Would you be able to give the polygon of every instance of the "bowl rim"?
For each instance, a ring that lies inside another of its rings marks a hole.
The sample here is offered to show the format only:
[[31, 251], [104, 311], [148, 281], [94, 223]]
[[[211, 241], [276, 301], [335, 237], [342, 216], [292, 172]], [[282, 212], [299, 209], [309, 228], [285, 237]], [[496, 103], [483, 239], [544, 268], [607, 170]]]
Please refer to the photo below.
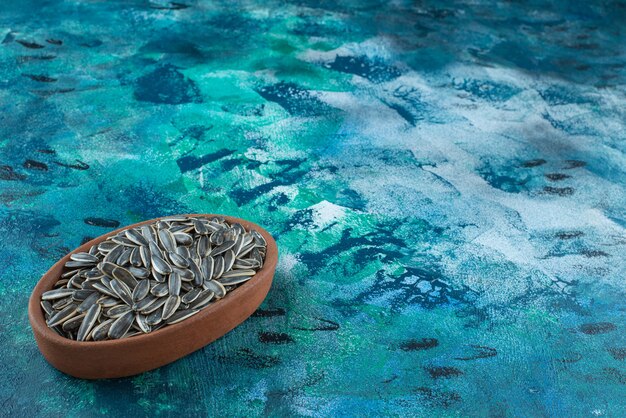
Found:
[[[142, 345], [151, 341], [174, 336], [181, 328], [196, 325], [221, 310], [220, 302], [229, 298], [236, 298], [242, 289], [251, 290], [258, 285], [262, 284], [262, 280], [253, 280], [258, 276], [262, 276], [273, 273], [278, 259], [278, 252], [276, 242], [268, 232], [257, 224], [244, 219], [226, 215], [216, 214], [190, 213], [192, 214], [175, 214], [142, 221], [119, 228], [101, 235], [85, 243], [69, 252], [48, 269], [41, 277], [33, 289], [29, 299], [28, 314], [30, 323], [34, 332], [54, 344], [86, 349], [103, 348], [111, 348], [121, 345]], [[249, 280], [226, 295], [217, 303], [213, 303], [196, 314], [176, 324], [169, 325], [152, 332], [114, 340], [94, 341], [78, 341], [66, 338], [59, 335], [47, 326], [40, 303], [42, 294], [51, 289], [61, 276], [49, 276], [51, 272], [60, 267], [60, 272], [64, 268], [64, 264], [72, 254], [87, 250], [93, 245], [101, 242], [121, 231], [176, 216], [223, 217], [230, 223], [237, 222], [241, 224], [248, 230], [255, 229], [264, 237], [267, 243], [267, 251], [263, 267]]]

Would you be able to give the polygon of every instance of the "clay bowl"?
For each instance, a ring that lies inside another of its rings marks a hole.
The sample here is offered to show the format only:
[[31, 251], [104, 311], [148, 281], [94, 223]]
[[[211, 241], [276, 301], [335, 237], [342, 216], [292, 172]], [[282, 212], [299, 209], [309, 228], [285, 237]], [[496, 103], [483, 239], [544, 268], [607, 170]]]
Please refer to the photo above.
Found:
[[[66, 255], [44, 274], [32, 292], [29, 302], [29, 318], [39, 349], [48, 362], [61, 371], [76, 377], [88, 379], [111, 378], [135, 375], [165, 365], [199, 349], [224, 335], [249, 317], [263, 301], [270, 289], [278, 258], [276, 243], [269, 233], [257, 225], [242, 219], [224, 216], [230, 222], [239, 222], [248, 230], [253, 228], [262, 234], [267, 242], [267, 253], [263, 268], [251, 279], [226, 295], [223, 299], [211, 304], [192, 317], [176, 324], [167, 326], [151, 333], [118, 340], [79, 342], [62, 337], [47, 327], [40, 303], [42, 293], [51, 289], [60, 276], [64, 265], [72, 253]], [[153, 222], [161, 218], [134, 224], [103, 235], [79, 247], [72, 252], [88, 251], [92, 245], [97, 244], [121, 230]], [[216, 216], [209, 214], [191, 214], [190, 216]]]

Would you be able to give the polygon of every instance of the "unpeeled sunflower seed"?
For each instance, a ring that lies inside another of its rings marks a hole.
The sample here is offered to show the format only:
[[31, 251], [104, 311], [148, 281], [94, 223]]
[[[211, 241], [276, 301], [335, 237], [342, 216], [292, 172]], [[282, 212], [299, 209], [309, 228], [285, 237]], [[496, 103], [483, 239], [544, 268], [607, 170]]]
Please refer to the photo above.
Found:
[[61, 324], [79, 313], [76, 310], [76, 305], [70, 305], [65, 307], [60, 311], [53, 315], [48, 321], [48, 326], [51, 327]]
[[81, 325], [86, 314], [80, 314], [69, 319], [64, 322], [63, 323], [61, 327], [63, 331], [74, 331], [78, 330]]
[[177, 273], [173, 273], [169, 275], [168, 288], [168, 293], [173, 296], [180, 296], [181, 282], [180, 276]]
[[226, 294], [226, 290], [223, 285], [219, 282], [215, 280], [206, 280], [203, 285], [206, 290], [209, 290], [215, 293], [215, 297], [219, 298], [223, 298]]
[[65, 298], [65, 297], [70, 296], [74, 293], [74, 289], [62, 288], [61, 289], [57, 289], [48, 291], [43, 293], [42, 296], [42, 300], [53, 300]]
[[138, 283], [136, 279], [129, 271], [122, 267], [117, 266], [113, 269], [112, 273], [114, 278], [117, 279], [127, 285], [129, 289], [133, 289]]
[[150, 281], [147, 279], [142, 279], [138, 284], [133, 291], [131, 296], [133, 301], [136, 302], [144, 298], [149, 294], [150, 290]]
[[169, 296], [165, 303], [163, 308], [162, 319], [166, 320], [168, 318], [174, 314], [179, 306], [181, 302], [181, 298], [178, 296]]
[[99, 262], [99, 258], [95, 256], [88, 253], [82, 252], [80, 253], [75, 253], [70, 255], [70, 259], [74, 261], [81, 262], [83, 262], [93, 264]]
[[108, 332], [109, 338], [116, 339], [122, 338], [128, 331], [133, 323], [135, 314], [132, 310], [130, 310], [115, 320], [112, 324]]
[[70, 304], [72, 304], [76, 305], [73, 300], [71, 296], [70, 296], [63, 299], [56, 300], [52, 305], [53, 309], [57, 310], [61, 310], [62, 309]]
[[110, 327], [114, 321], [114, 319], [109, 319], [97, 325], [92, 329], [91, 338], [95, 341], [99, 341], [104, 340], [107, 338]]
[[195, 310], [187, 309], [185, 310], [177, 311], [166, 320], [166, 324], [175, 324], [184, 320], [194, 315], [199, 312], [199, 310]]
[[165, 260], [158, 256], [153, 253], [151, 259], [151, 261], [152, 265], [157, 272], [161, 274], [168, 274], [172, 272], [172, 266], [168, 264]]
[[125, 231], [125, 236], [136, 244], [140, 246], [145, 246], [149, 245], [147, 240], [141, 233], [134, 229], [129, 229]]
[[127, 285], [116, 279], [110, 281], [110, 285], [115, 294], [127, 304], [130, 305], [129, 306], [133, 304], [130, 290]]
[[190, 262], [189, 260], [174, 252], [169, 252], [168, 256], [171, 262], [176, 266], [180, 268], [185, 268], [189, 267]]
[[228, 241], [224, 241], [221, 245], [219, 245], [210, 252], [210, 255], [214, 257], [217, 255], [221, 254], [230, 249], [235, 245], [235, 241], [231, 240], [226, 240]]
[[92, 292], [88, 297], [83, 300], [77, 308], [77, 311], [81, 313], [84, 312], [88, 311], [98, 300], [101, 296], [98, 292]]
[[158, 297], [162, 297], [167, 295], [169, 291], [169, 283], [160, 283], [151, 288], [150, 293], [155, 296]]
[[136, 314], [135, 321], [140, 329], [143, 333], [149, 333], [151, 330], [150, 324], [147, 323], [147, 317], [144, 315], [140, 314]]
[[90, 307], [85, 316], [81, 324], [77, 334], [77, 341], [84, 341], [95, 324], [101, 314], [102, 308], [99, 304], [95, 304]]

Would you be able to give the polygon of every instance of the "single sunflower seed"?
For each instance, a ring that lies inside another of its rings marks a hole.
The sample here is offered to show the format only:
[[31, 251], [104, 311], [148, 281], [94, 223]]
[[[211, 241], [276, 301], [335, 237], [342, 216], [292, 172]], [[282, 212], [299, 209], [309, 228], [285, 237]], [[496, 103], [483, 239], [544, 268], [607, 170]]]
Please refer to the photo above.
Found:
[[135, 321], [137, 325], [143, 333], [149, 333], [151, 330], [150, 324], [147, 323], [147, 317], [144, 315], [140, 314], [136, 314], [135, 319]]
[[138, 283], [135, 277], [131, 274], [129, 270], [119, 266], [114, 268], [112, 272], [114, 278], [122, 282], [128, 286], [132, 290]]
[[147, 246], [148, 242], [146, 238], [139, 232], [134, 229], [129, 229], [125, 231], [125, 235], [129, 240], [133, 242], [139, 246]]
[[135, 315], [133, 311], [131, 310], [121, 316], [114, 321], [109, 329], [108, 334], [109, 338], [115, 339], [119, 339], [123, 337], [128, 331], [133, 323]]
[[185, 295], [182, 296], [181, 301], [183, 303], [188, 304], [192, 302], [199, 296], [202, 291], [200, 288], [192, 288], [192, 289], [188, 291]]
[[113, 279], [110, 283], [112, 289], [118, 297], [124, 301], [127, 305], [132, 306], [133, 304], [131, 295], [131, 291], [127, 285], [117, 279]]
[[189, 304], [189, 308], [192, 309], [200, 309], [203, 307], [207, 306], [215, 296], [214, 292], [210, 290], [205, 290], [191, 303]]
[[98, 292], [93, 292], [87, 297], [78, 305], [77, 310], [80, 314], [81, 313], [88, 311], [91, 307], [97, 303], [101, 296]]
[[208, 280], [204, 282], [203, 287], [207, 290], [209, 290], [215, 293], [215, 297], [219, 298], [223, 298], [226, 294], [226, 291], [224, 287], [220, 282], [213, 280]]
[[158, 273], [163, 274], [168, 274], [172, 272], [172, 268], [165, 260], [158, 256], [153, 253], [151, 258], [151, 262], [153, 267]]
[[[169, 287], [168, 283], [159, 283], [150, 289], [150, 293], [155, 296], [158, 297], [162, 297], [167, 295], [169, 291]], [[171, 277], [173, 275], [176, 273], [172, 273], [173, 274], [169, 276]]]
[[174, 272], [170, 274], [168, 284], [168, 290], [169, 294], [174, 296], [178, 296], [180, 295], [181, 285], [181, 279], [179, 275]]
[[138, 302], [140, 300], [144, 298], [149, 294], [150, 290], [150, 281], [147, 279], [142, 279], [133, 290], [132, 295], [131, 295], [134, 302]]
[[100, 261], [98, 257], [95, 256], [85, 252], [81, 252], [79, 253], [75, 253], [70, 255], [70, 259], [74, 261], [88, 263], [92, 265]]
[[44, 300], [53, 300], [65, 298], [65, 297], [73, 295], [75, 289], [62, 288], [60, 289], [56, 289], [48, 291], [43, 293], [41, 299]]
[[169, 296], [166, 301], [163, 308], [162, 319], [165, 320], [172, 316], [177, 309], [181, 302], [181, 300], [180, 296]]
[[153, 326], [157, 325], [157, 324], [161, 323], [162, 319], [162, 309], [160, 306], [158, 309], [151, 313], [146, 317], [146, 321], [148, 325]]
[[95, 304], [90, 307], [85, 316], [78, 330], [77, 337], [77, 341], [84, 341], [95, 324], [101, 314], [102, 308], [99, 304]]
[[110, 327], [114, 321], [114, 319], [109, 319], [97, 325], [93, 328], [91, 334], [91, 338], [95, 341], [101, 341], [107, 339]]
[[74, 316], [76, 316], [78, 313], [75, 305], [70, 305], [65, 307], [60, 311], [53, 315], [51, 317], [48, 322], [48, 327], [53, 327], [61, 324]]
[[105, 315], [110, 318], [117, 318], [123, 315], [132, 309], [132, 308], [125, 304], [119, 304], [112, 307], [105, 312]]
[[181, 310], [176, 312], [168, 318], [167, 318], [165, 322], [170, 325], [178, 323], [198, 313], [200, 311], [198, 310], [187, 309], [185, 310]]
[[71, 318], [64, 322], [61, 326], [62, 330], [66, 332], [78, 330], [81, 325], [86, 314], [87, 313], [83, 313], [83, 314], [78, 315]]
[[172, 263], [176, 266], [180, 268], [185, 268], [189, 267], [190, 261], [175, 252], [168, 252], [168, 257]]
[[235, 243], [235, 241], [231, 240], [226, 240], [228, 241], [224, 241], [221, 245], [219, 245], [210, 252], [210, 255], [214, 257], [225, 252], [233, 247]]

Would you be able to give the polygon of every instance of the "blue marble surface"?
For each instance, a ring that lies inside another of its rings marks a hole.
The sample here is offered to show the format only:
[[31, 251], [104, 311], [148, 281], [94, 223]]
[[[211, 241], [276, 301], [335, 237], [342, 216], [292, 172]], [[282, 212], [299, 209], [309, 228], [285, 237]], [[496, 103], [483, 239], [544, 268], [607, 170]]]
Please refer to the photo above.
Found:
[[[0, 379], [0, 416], [492, 416], [626, 416], [626, 129], [626, 4], [622, 2], [367, 1], [34, 1], [6, 1], [0, 12]], [[71, 378], [50, 367], [38, 352], [28, 324], [26, 304], [34, 284], [57, 259], [86, 240], [120, 226], [163, 215], [192, 212], [229, 214], [260, 223], [275, 236], [281, 251], [274, 287], [257, 314], [220, 340], [175, 363], [135, 377], [95, 382]]]

